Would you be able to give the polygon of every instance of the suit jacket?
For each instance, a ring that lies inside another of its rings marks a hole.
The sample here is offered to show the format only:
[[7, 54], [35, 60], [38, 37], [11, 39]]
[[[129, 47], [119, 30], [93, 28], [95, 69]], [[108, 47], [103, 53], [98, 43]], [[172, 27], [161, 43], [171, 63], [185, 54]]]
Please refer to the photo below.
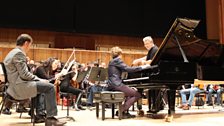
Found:
[[140, 67], [130, 67], [123, 62], [119, 57], [112, 59], [109, 64], [108, 67], [108, 81], [109, 85], [112, 85], [117, 86], [122, 85], [122, 80], [121, 76], [122, 72], [135, 72], [140, 71], [143, 69]]
[[35, 97], [37, 95], [37, 91], [36, 82], [34, 81], [35, 77], [30, 71], [29, 73], [28, 67], [26, 61], [26, 55], [24, 51], [20, 47], [16, 47], [8, 53], [4, 60], [4, 64], [6, 68], [9, 86], [6, 92], [14, 98], [19, 100], [26, 99], [31, 97]]

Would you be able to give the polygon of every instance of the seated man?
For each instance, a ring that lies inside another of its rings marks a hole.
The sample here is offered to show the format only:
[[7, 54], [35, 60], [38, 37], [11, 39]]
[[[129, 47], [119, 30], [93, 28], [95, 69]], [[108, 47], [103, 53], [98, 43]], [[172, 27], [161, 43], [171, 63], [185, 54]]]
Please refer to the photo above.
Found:
[[60, 121], [54, 117], [57, 116], [57, 105], [55, 99], [55, 97], [56, 99], [54, 86], [47, 81], [48, 80], [41, 79], [29, 72], [26, 59], [26, 55], [32, 45], [33, 40], [31, 36], [27, 34], [22, 34], [17, 38], [16, 43], [16, 47], [10, 51], [7, 55], [4, 60], [4, 64], [7, 72], [9, 86], [7, 89], [7, 93], [12, 97], [15, 99], [20, 100], [28, 99], [34, 97], [36, 97], [38, 93], [39, 94], [44, 93], [45, 95], [45, 102], [47, 114], [46, 116], [45, 125], [53, 125], [57, 126], [59, 125], [61, 126], [65, 124], [65, 122], [58, 122]]
[[[189, 110], [192, 105], [194, 98], [195, 94], [205, 91], [206, 88], [205, 85], [200, 86], [202, 85], [193, 86], [192, 84], [191, 88], [187, 88], [187, 89], [184, 88], [181, 90], [180, 91], [182, 101], [182, 105], [178, 108], [182, 108], [184, 110]], [[189, 98], [187, 101], [186, 96], [188, 94], [190, 94]]]
[[[119, 91], [123, 92], [125, 95], [126, 99], [124, 103], [123, 102], [121, 110], [123, 113], [123, 118], [131, 118], [136, 116], [134, 115], [130, 115], [130, 113], [125, 113], [140, 97], [141, 99], [141, 94], [138, 92], [136, 88], [132, 88], [128, 86], [123, 83], [122, 82], [121, 75], [122, 77], [122, 72], [135, 72], [140, 71], [144, 69], [149, 65], [135, 67], [131, 67], [125, 64], [122, 60], [122, 49], [118, 47], [113, 47], [111, 50], [111, 54], [113, 59], [109, 62], [108, 69], [108, 90]], [[118, 115], [118, 112], [116, 112], [116, 115]]]
[[89, 92], [87, 102], [87, 107], [89, 107], [91, 111], [91, 107], [95, 106], [93, 104], [93, 97], [95, 92], [107, 91], [105, 90], [107, 90], [107, 86], [102, 86], [97, 84], [93, 84], [94, 83], [88, 82], [91, 83], [91, 86], [89, 88]]
[[209, 85], [208, 88], [208, 102], [207, 100], [208, 104], [209, 105], [213, 105], [212, 100], [212, 95], [214, 92], [217, 96], [215, 100], [217, 105], [220, 105], [222, 101], [221, 100], [221, 95], [223, 91], [223, 90], [220, 85]]

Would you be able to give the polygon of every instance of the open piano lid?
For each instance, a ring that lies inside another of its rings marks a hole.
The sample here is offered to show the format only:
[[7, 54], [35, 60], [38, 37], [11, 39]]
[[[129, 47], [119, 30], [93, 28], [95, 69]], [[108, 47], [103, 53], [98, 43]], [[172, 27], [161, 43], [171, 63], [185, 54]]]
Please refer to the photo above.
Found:
[[[188, 62], [195, 62], [200, 65], [209, 65], [218, 66], [223, 65], [224, 56], [223, 53], [223, 46], [220, 44], [215, 42], [211, 42], [197, 38], [194, 34], [193, 32], [195, 28], [196, 28], [200, 21], [198, 20], [183, 18], [176, 18], [176, 19], [171, 27], [168, 32], [160, 46], [157, 52], [153, 58], [151, 64], [152, 65], [158, 64], [160, 60], [177, 61]], [[185, 61], [183, 54], [184, 56], [185, 54], [187, 61]], [[181, 51], [181, 49], [183, 53], [182, 55]], [[178, 44], [179, 41], [179, 46]]]

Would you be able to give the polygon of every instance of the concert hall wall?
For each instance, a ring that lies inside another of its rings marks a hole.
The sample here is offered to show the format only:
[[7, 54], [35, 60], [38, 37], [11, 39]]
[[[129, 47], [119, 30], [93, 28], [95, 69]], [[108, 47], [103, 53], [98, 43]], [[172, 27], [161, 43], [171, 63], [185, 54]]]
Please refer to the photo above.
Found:
[[202, 20], [198, 29], [198, 36], [204, 38], [206, 37], [206, 27], [205, 0], [189, 0], [185, 1], [179, 0], [173, 0], [169, 1], [163, 0], [64, 0], [66, 1], [58, 0], [40, 0], [36, 1], [18, 0], [8, 0], [1, 3], [0, 12], [1, 21], [0, 19], [0, 27], [23, 28], [39, 29], [44, 30], [49, 30], [59, 32], [84, 33], [119, 35], [135, 36], [142, 37], [147, 35], [151, 35], [157, 38], [164, 37], [170, 27], [170, 26], [176, 17], [184, 17], [198, 19]]

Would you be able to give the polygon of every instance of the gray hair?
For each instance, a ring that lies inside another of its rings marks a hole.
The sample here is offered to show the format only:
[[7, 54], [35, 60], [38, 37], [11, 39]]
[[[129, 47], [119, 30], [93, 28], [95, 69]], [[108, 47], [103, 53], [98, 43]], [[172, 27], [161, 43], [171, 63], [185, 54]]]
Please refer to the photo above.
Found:
[[144, 42], [148, 41], [153, 43], [153, 40], [151, 36], [147, 36], [143, 38], [143, 42]]

